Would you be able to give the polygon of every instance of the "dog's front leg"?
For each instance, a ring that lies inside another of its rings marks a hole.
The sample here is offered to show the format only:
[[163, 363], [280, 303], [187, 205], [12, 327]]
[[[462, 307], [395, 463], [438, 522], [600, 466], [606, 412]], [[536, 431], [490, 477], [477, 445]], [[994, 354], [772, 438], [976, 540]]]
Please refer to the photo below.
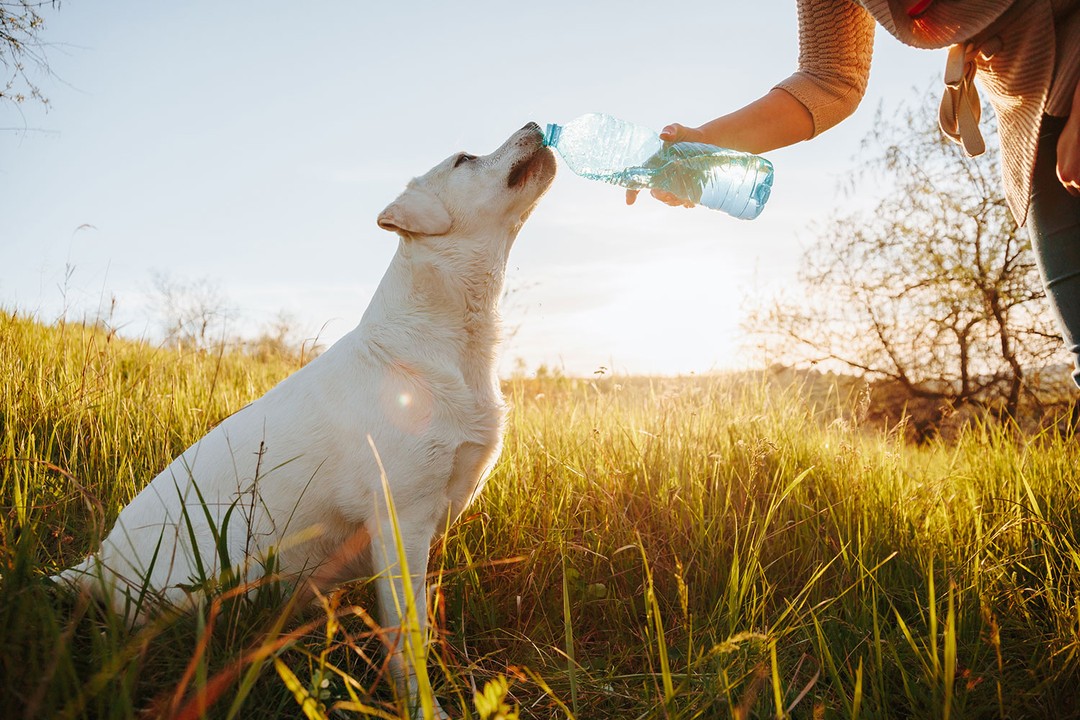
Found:
[[381, 623], [387, 634], [384, 639], [389, 655], [390, 668], [400, 697], [406, 697], [415, 716], [422, 717], [422, 693], [432, 700], [435, 718], [450, 718], [440, 706], [433, 693], [427, 674], [427, 598], [426, 585], [427, 563], [433, 531], [399, 525], [400, 539], [405, 552], [404, 563], [408, 570], [407, 582], [399, 557], [397, 541], [387, 523], [382, 526], [385, 532], [376, 534], [372, 543], [372, 558], [377, 568], [381, 568], [376, 577], [376, 589]]

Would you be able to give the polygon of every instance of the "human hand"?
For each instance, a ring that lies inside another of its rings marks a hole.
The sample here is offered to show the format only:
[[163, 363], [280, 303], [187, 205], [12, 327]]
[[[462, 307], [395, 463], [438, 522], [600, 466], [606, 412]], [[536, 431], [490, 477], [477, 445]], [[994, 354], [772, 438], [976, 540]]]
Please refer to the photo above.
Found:
[[[689, 128], [677, 123], [673, 123], [665, 127], [659, 134], [661, 140], [668, 143], [685, 142], [704, 142], [703, 135], [699, 128]], [[694, 203], [667, 192], [654, 189], [649, 192], [653, 197], [669, 205], [677, 207], [694, 207]], [[626, 203], [630, 205], [635, 204], [639, 190], [626, 190]]]
[[1057, 146], [1057, 175], [1064, 188], [1073, 196], [1080, 197], [1080, 83], [1075, 93], [1071, 112], [1059, 138]]

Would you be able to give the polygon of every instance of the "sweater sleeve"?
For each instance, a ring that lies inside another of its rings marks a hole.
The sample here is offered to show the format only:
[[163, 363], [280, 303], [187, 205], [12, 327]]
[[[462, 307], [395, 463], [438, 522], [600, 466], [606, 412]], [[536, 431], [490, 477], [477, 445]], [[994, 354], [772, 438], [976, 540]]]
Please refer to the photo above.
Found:
[[854, 112], [863, 97], [869, 76], [875, 28], [875, 21], [869, 12], [852, 0], [798, 0], [799, 46], [798, 71], [775, 86], [788, 92], [808, 109], [813, 119], [815, 136], [844, 120]]

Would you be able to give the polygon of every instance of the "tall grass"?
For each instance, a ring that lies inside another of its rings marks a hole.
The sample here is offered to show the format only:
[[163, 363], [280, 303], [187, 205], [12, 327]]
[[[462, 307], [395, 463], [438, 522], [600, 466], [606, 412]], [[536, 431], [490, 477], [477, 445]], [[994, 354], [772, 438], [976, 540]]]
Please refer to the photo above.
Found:
[[[1080, 717], [1080, 453], [1075, 440], [1050, 432], [1024, 437], [998, 424], [974, 425], [951, 444], [905, 445], [901, 433], [862, 425], [847, 402], [745, 376], [657, 380], [629, 378], [515, 380], [506, 386], [512, 409], [503, 455], [482, 497], [432, 550], [432, 647], [427, 670], [442, 704], [455, 717], [677, 718], [832, 717], [836, 718]], [[285, 608], [281, 595], [216, 591], [195, 611], [132, 630], [106, 610], [55, 590], [43, 577], [87, 554], [136, 491], [188, 444], [295, 368], [235, 354], [199, 354], [155, 349], [82, 326], [47, 327], [11, 315], [0, 319], [0, 714], [13, 717], [401, 717], [408, 713], [384, 671], [383, 632], [371, 618], [373, 595], [363, 580], [304, 608]]]

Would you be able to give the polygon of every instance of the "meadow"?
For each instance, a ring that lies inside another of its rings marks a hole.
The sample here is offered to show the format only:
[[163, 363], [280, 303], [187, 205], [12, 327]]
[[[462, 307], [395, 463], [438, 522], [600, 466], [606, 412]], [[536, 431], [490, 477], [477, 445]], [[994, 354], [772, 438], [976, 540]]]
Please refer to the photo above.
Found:
[[[524, 377], [505, 383], [511, 410], [503, 454], [482, 496], [432, 549], [432, 647], [425, 666], [444, 708], [457, 718], [1080, 718], [1080, 452], [1076, 439], [1056, 429], [1024, 434], [1004, 422], [974, 423], [949, 439], [912, 446], [901, 429], [867, 422], [859, 396], [746, 374], [672, 379]], [[394, 718], [408, 716], [384, 675], [381, 630], [370, 617], [374, 594], [363, 579], [301, 608], [289, 606], [287, 588], [271, 580], [254, 591], [212, 583], [198, 609], [131, 629], [106, 609], [58, 590], [45, 578], [91, 551], [127, 501], [173, 457], [218, 422], [298, 367], [296, 356], [157, 348], [76, 323], [45, 326], [9, 312], [0, 321], [0, 716], [14, 718]]]

